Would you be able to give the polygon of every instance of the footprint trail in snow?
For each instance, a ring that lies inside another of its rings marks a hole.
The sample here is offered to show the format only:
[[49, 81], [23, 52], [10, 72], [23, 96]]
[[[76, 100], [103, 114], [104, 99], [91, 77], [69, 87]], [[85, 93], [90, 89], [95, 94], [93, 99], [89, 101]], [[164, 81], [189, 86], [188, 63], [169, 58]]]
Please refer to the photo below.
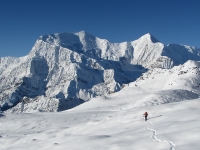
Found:
[[153, 128], [146, 127], [147, 129], [152, 131], [153, 133], [152, 137], [155, 141], [160, 142], [168, 143], [170, 146], [170, 150], [175, 150], [175, 144], [170, 141], [163, 141], [157, 138], [156, 134], [156, 130], [152, 129]]
[[[157, 138], [156, 134], [156, 130], [148, 127], [146, 127], [146, 129], [152, 131], [153, 133], [152, 138], [157, 142], [161, 142], [168, 143], [170, 145], [170, 149], [168, 150], [177, 150], [175, 148], [175, 144], [173, 142], [159, 139], [160, 138]], [[147, 122], [151, 125], [153, 125], [153, 123], [147, 120]], [[136, 116], [143, 119], [144, 118], [138, 115], [133, 114]]]

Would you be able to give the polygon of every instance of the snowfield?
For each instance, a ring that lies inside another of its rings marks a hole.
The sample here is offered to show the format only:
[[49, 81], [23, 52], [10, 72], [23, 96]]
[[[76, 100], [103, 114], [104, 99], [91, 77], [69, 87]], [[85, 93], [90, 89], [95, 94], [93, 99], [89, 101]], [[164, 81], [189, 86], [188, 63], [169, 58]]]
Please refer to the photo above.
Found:
[[[110, 103], [110, 105], [101, 105], [101, 108], [96, 105], [93, 105], [93, 109], [84, 110], [73, 110], [56, 113], [33, 113], [11, 114], [3, 114], [0, 119], [0, 131], [1, 135], [0, 142], [0, 150], [21, 150], [26, 149], [33, 150], [37, 149], [39, 150], [48, 149], [53, 150], [58, 149], [86, 149], [91, 150], [96, 149], [103, 150], [101, 149], [130, 150], [134, 149], [151, 150], [186, 150], [190, 149], [197, 150], [200, 146], [199, 140], [200, 138], [200, 108], [200, 99], [191, 100], [148, 107], [126, 109], [127, 104], [126, 100], [122, 100], [125, 104], [121, 107], [119, 106], [121, 101], [120, 99], [111, 100], [107, 99], [99, 98], [98, 102], [107, 104]], [[149, 114], [149, 119], [146, 123], [141, 115], [147, 110]]]
[[[20, 113], [9, 113], [9, 111], [1, 114], [0, 119], [0, 150], [22, 150], [26, 149], [33, 150], [61, 150], [65, 149], [74, 150], [84, 149], [91, 150], [175, 150], [199, 150], [200, 146], [200, 107], [199, 88], [197, 84], [199, 80], [199, 62], [189, 61], [184, 64], [170, 69], [153, 69], [143, 74], [143, 76], [134, 82], [126, 85], [121, 91], [101, 97], [94, 98], [72, 109], [60, 112], [38, 112]], [[146, 110], [149, 113], [148, 120], [144, 122], [143, 114]]]

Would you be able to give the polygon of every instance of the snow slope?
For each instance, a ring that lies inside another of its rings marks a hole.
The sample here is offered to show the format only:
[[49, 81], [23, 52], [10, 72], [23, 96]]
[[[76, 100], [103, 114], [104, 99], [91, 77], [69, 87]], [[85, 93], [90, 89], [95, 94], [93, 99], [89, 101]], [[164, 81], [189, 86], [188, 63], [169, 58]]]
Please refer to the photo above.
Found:
[[[135, 149], [144, 150], [186, 150], [190, 149], [194, 150], [198, 150], [200, 146], [199, 140], [200, 138], [200, 107], [199, 88], [197, 84], [199, 81], [199, 72], [200, 62], [188, 61], [184, 64], [170, 69], [155, 69], [144, 73], [142, 77], [134, 82], [127, 84], [121, 91], [104, 96], [94, 98], [72, 109], [60, 112], [48, 113], [49, 112], [13, 113], [3, 113], [0, 117], [0, 150], [21, 150], [25, 149], [36, 150], [55, 150], [68, 149], [75, 150], [80, 149], [95, 150], [131, 150]], [[147, 122], [143, 120], [143, 114], [146, 110], [149, 114]]]
[[166, 46], [150, 34], [146, 34], [135, 41], [118, 43], [112, 43], [105, 39], [101, 39], [83, 31], [76, 33], [59, 33], [40, 36], [30, 52], [26, 57], [16, 58], [7, 57], [1, 58], [0, 71], [0, 100], [1, 110], [4, 111], [13, 107], [12, 112], [18, 112], [23, 111], [28, 112], [33, 110], [46, 111], [60, 111], [72, 108], [97, 96], [101, 96], [119, 91], [124, 85], [134, 81], [149, 69], [157, 68], [168, 69], [174, 66], [182, 64], [189, 60], [200, 60], [200, 49], [193, 47], [175, 44], [171, 44]]

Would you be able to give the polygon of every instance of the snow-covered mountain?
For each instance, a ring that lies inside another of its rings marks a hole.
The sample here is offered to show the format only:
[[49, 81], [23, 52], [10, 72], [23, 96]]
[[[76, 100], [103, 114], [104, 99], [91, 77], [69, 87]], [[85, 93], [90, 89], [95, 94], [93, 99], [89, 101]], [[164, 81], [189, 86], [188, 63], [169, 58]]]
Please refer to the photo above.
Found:
[[26, 56], [18, 58], [5, 57], [1, 58], [0, 71], [0, 91], [1, 109], [6, 110], [16, 105], [18, 105], [11, 111], [21, 111], [22, 109], [25, 111], [35, 110], [46, 111], [59, 111], [71, 108], [91, 99], [92, 98], [97, 96], [109, 94], [120, 90], [124, 85], [134, 81], [149, 69], [151, 70], [155, 68], [168, 69], [172, 68], [174, 66], [182, 64], [189, 60], [200, 60], [200, 49], [193, 47], [175, 44], [165, 45], [160, 42], [150, 34], [146, 34], [137, 40], [130, 42], [116, 43], [112, 43], [107, 40], [95, 37], [83, 31], [76, 33], [66, 33], [46, 35], [39, 37], [29, 54]]

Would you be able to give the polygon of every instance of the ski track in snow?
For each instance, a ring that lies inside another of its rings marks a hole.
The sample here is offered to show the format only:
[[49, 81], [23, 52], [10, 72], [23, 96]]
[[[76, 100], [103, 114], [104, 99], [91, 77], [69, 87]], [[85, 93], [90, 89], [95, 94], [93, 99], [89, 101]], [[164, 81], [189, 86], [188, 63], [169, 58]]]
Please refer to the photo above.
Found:
[[[146, 129], [152, 131], [153, 133], [152, 138], [157, 142], [161, 142], [168, 143], [170, 145], [170, 149], [168, 150], [177, 150], [175, 148], [175, 144], [173, 142], [159, 139], [160, 138], [157, 138], [156, 134], [156, 130], [148, 127], [146, 127]], [[132, 114], [138, 117], [139, 118], [143, 119], [144, 118], [138, 115]], [[153, 125], [153, 123], [147, 120], [147, 122], [151, 125]]]

